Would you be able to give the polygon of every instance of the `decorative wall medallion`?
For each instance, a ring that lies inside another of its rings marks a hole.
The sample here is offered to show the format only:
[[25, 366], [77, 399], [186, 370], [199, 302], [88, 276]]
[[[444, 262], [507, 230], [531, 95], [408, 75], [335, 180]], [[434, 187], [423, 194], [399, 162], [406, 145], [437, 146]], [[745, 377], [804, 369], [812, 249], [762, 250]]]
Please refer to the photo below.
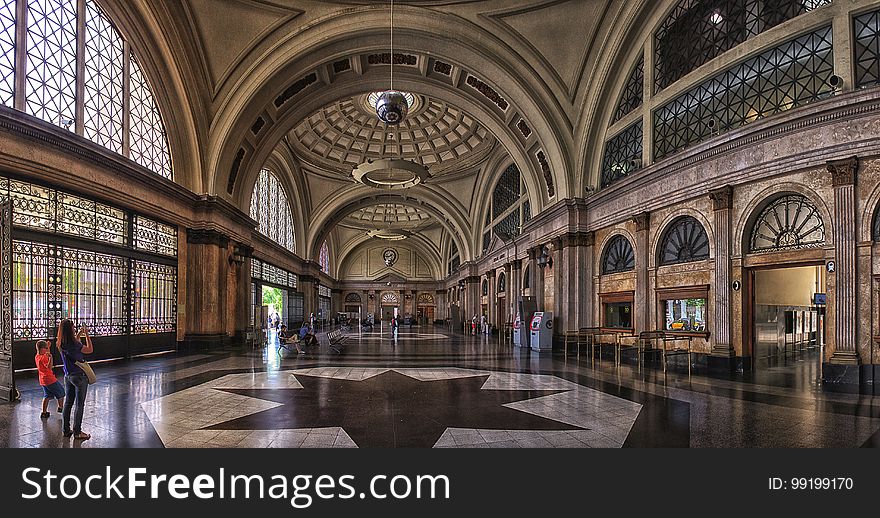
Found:
[[391, 267], [397, 262], [398, 258], [398, 252], [394, 248], [390, 248], [383, 251], [383, 259], [387, 267]]

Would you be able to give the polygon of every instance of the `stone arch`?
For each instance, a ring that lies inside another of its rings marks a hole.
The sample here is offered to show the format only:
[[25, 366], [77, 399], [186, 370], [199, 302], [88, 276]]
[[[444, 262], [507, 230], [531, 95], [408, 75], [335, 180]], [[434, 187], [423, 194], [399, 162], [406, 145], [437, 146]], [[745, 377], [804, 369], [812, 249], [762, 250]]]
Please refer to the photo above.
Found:
[[602, 275], [602, 261], [604, 257], [604, 253], [608, 245], [616, 236], [620, 235], [627, 239], [634, 251], [636, 262], [636, 267], [638, 267], [639, 249], [634, 235], [626, 229], [621, 227], [615, 227], [607, 234], [596, 249], [601, 252], [594, 254], [593, 265], [593, 270], [598, 275]]
[[689, 207], [682, 207], [671, 212], [655, 227], [656, 231], [652, 233], [650, 240], [650, 250], [654, 252], [649, 255], [649, 268], [654, 268], [659, 266], [659, 262], [660, 247], [665, 233], [669, 226], [679, 218], [689, 216], [697, 220], [702, 226], [709, 240], [709, 258], [715, 258], [715, 250], [714, 229], [710, 221], [703, 212]]
[[733, 231], [732, 256], [745, 256], [748, 252], [748, 243], [753, 225], [763, 209], [777, 198], [786, 194], [796, 194], [804, 196], [819, 211], [825, 228], [825, 246], [831, 246], [833, 242], [834, 222], [829, 209], [823, 198], [811, 189], [803, 185], [790, 182], [783, 182], [767, 188], [754, 196], [745, 207], [738, 219]]

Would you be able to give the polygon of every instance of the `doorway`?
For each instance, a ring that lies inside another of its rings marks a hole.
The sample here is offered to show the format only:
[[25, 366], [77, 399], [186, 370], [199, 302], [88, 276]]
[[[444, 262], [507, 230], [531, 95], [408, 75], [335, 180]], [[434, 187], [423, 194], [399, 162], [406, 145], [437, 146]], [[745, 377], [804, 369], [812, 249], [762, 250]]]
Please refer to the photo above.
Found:
[[752, 332], [752, 350], [756, 368], [780, 366], [815, 358], [818, 363], [825, 340], [825, 301], [826, 273], [822, 264], [804, 266], [760, 268], [751, 271], [752, 306], [751, 310]]
[[262, 305], [269, 307], [268, 321], [263, 323], [271, 332], [287, 320], [284, 306], [284, 302], [287, 298], [287, 292], [282, 289], [263, 285]]

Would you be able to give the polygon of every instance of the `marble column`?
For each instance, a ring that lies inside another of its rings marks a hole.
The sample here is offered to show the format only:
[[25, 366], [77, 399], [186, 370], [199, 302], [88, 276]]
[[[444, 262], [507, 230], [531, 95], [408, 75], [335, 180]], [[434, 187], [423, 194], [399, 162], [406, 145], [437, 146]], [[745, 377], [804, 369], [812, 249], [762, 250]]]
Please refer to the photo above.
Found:
[[505, 294], [503, 308], [499, 321], [502, 326], [513, 320], [513, 316], [512, 301], [514, 300], [513, 283], [513, 276], [512, 263], [508, 263], [504, 265], [505, 281]]
[[518, 259], [514, 259], [510, 265], [510, 275], [508, 278], [508, 305], [510, 313], [510, 318], [511, 322], [515, 319], [518, 306], [518, 301], [522, 294], [522, 260]]
[[731, 336], [731, 319], [732, 315], [731, 292], [731, 235], [732, 231], [731, 222], [731, 215], [733, 191], [729, 185], [721, 188], [710, 191], [709, 196], [713, 204], [714, 226], [714, 243], [715, 255], [714, 302], [712, 315], [713, 323], [711, 329], [712, 335], [712, 355], [717, 356], [730, 357], [734, 355], [734, 351]]
[[531, 278], [530, 282], [532, 293], [536, 306], [536, 311], [545, 311], [544, 304], [544, 270], [538, 266], [537, 259], [542, 253], [542, 247], [538, 246], [529, 250], [530, 269], [529, 269]]
[[834, 196], [834, 230], [835, 268], [833, 273], [835, 277], [834, 288], [834, 325], [835, 348], [829, 362], [834, 364], [857, 365], [859, 361], [857, 346], [858, 329], [857, 296], [858, 280], [856, 248], [857, 242], [857, 205], [855, 197], [855, 186], [859, 162], [857, 156], [847, 159], [827, 162], [827, 168], [832, 177]]
[[228, 245], [229, 241], [228, 237], [214, 230], [187, 229], [187, 268], [186, 330], [184, 342], [187, 347], [210, 347], [224, 345], [227, 340], [226, 323], [224, 318], [226, 314], [228, 274], [230, 266]]
[[562, 249], [559, 254], [562, 258], [561, 267], [554, 262], [555, 274], [561, 278], [561, 303], [557, 304], [559, 313], [559, 322], [561, 330], [572, 332], [576, 331], [582, 327], [589, 327], [592, 315], [592, 257], [594, 242], [594, 232], [571, 232], [562, 237]]
[[634, 333], [650, 330], [649, 302], [650, 292], [648, 273], [648, 266], [650, 261], [649, 238], [650, 216], [649, 212], [643, 212], [633, 217], [635, 227], [636, 279], [636, 285], [634, 297]]
[[235, 336], [234, 341], [239, 344], [246, 344], [248, 333], [253, 330], [253, 323], [251, 319], [251, 313], [254, 303], [251, 292], [252, 276], [251, 268], [252, 264], [253, 247], [242, 244], [238, 244], [235, 248], [234, 263], [237, 279], [237, 288], [235, 310]]
[[487, 310], [487, 322], [493, 327], [497, 327], [497, 295], [496, 272], [493, 268], [485, 273], [488, 283]]

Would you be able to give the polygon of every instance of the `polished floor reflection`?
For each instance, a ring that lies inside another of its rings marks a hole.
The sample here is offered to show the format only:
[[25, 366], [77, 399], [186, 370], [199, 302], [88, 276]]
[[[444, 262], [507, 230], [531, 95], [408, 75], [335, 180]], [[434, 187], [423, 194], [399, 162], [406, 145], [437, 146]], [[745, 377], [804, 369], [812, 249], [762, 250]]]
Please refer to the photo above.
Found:
[[743, 379], [723, 379], [673, 368], [666, 375], [658, 368], [589, 360], [586, 356], [537, 355], [483, 336], [462, 336], [431, 326], [401, 330], [396, 341], [386, 333], [351, 334], [342, 348], [332, 348], [321, 335], [321, 345], [303, 355], [290, 354], [271, 340], [267, 347], [173, 354], [98, 365], [99, 382], [90, 388], [83, 427], [93, 438], [82, 442], [63, 438], [59, 413], [40, 420], [41, 391], [34, 377], [25, 372], [19, 381], [22, 399], [16, 404], [0, 404], [0, 447], [17, 447], [654, 447], [855, 447], [880, 445], [880, 402], [870, 396], [827, 393], [816, 383], [815, 363], [808, 358], [757, 371]]

